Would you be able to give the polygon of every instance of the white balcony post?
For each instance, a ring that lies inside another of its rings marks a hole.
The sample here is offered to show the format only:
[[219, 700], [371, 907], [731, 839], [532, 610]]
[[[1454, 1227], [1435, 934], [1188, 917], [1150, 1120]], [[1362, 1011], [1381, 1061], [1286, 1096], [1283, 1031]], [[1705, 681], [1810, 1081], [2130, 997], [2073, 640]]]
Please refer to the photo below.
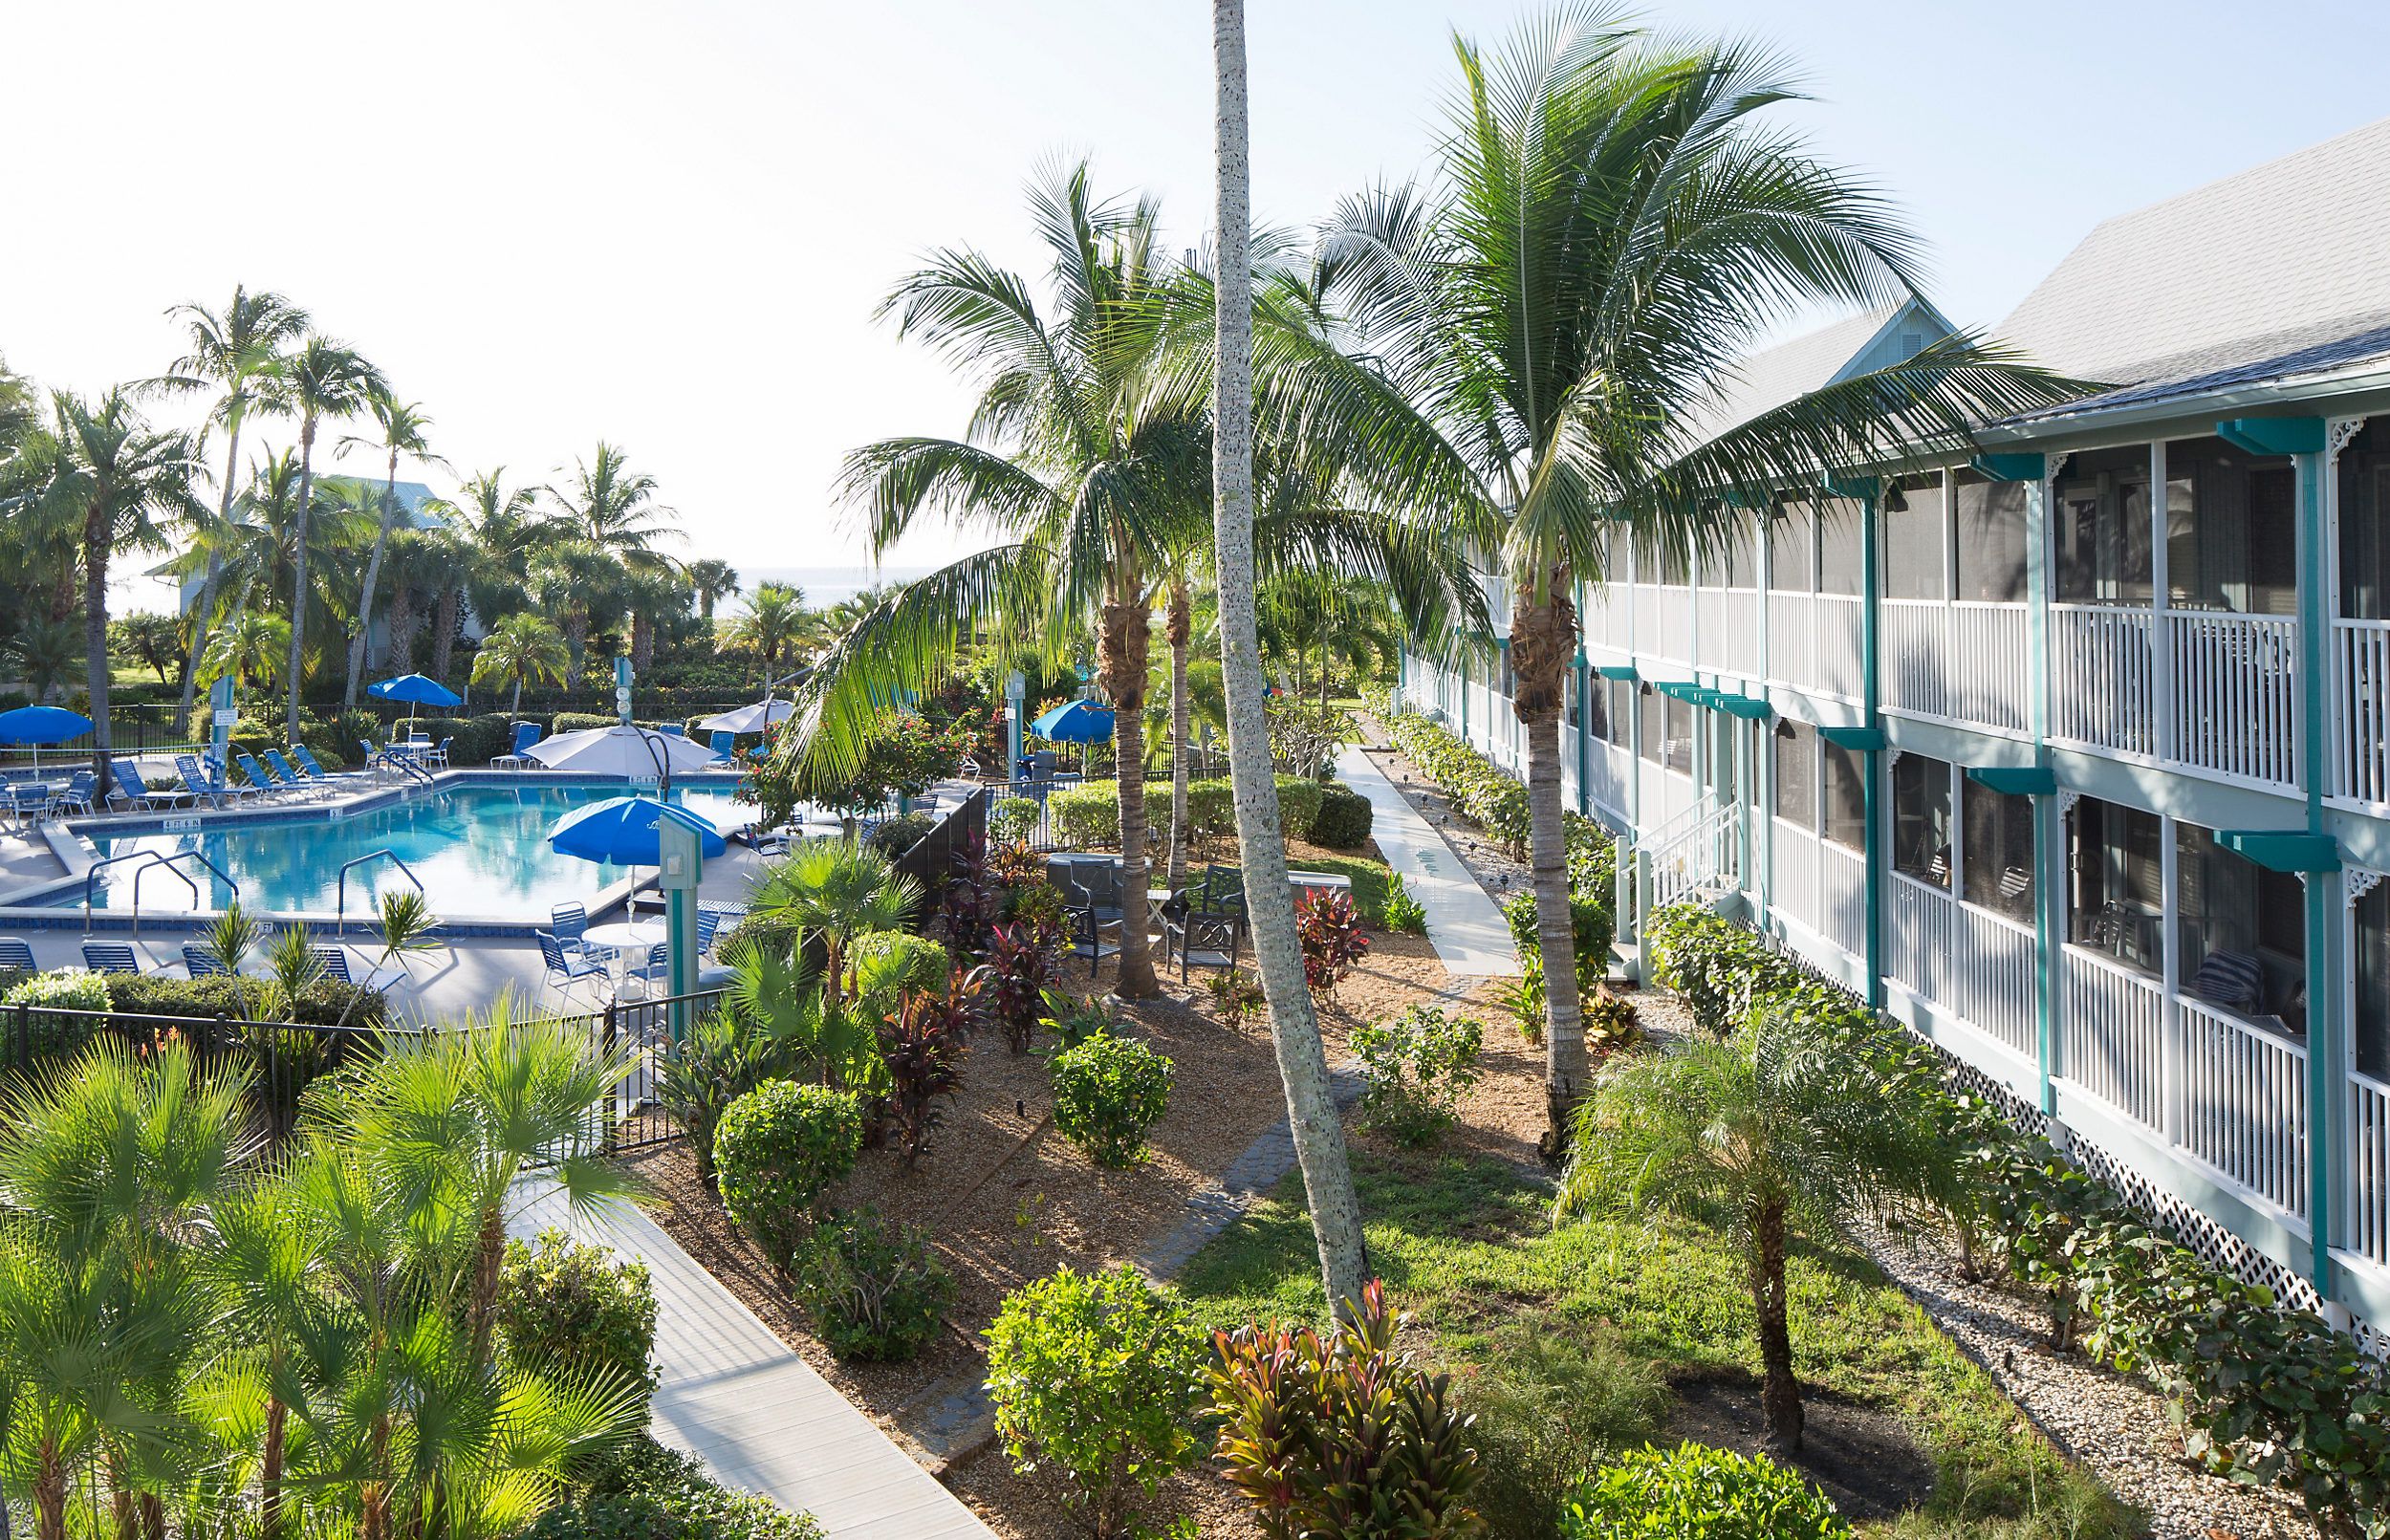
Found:
[[2183, 1029], [2179, 1005], [2179, 870], [2176, 821], [2169, 815], [2161, 819], [2162, 912], [2160, 940], [2162, 988], [2161, 1004], [2162, 1075], [2160, 1103], [2163, 1131], [2169, 1145], [2181, 1145], [2185, 1119], [2183, 1103], [2184, 1069]]
[[[2062, 993], [2058, 981], [2065, 937], [2063, 909], [2064, 809], [2059, 796], [2033, 797], [2035, 911], [2037, 1093], [2040, 1111], [2047, 1117], [2056, 1113], [2053, 1076], [2056, 1072]], [[2037, 764], [2050, 763], [2051, 699], [2053, 663], [2050, 637], [2051, 573], [2053, 531], [2054, 485], [2066, 457], [2049, 456], [2032, 481], [2027, 510], [2029, 722]]]
[[2173, 685], [2175, 659], [2173, 653], [2174, 637], [2169, 618], [2168, 519], [2164, 440], [2149, 445], [2150, 471], [2149, 516], [2152, 527], [2151, 666], [2153, 686], [2154, 746], [2161, 760], [2175, 761], [2183, 756], [2178, 739]]

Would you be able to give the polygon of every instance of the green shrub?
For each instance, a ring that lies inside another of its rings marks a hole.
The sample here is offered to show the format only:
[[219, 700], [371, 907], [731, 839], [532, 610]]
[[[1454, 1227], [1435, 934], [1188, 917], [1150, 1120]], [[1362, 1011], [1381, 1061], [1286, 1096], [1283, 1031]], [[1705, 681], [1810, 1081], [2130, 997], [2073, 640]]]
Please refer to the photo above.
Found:
[[926, 813], [905, 813], [880, 821], [868, 837], [869, 844], [893, 859], [910, 849], [927, 835], [933, 825], [933, 818]]
[[725, 1488], [712, 1480], [694, 1457], [663, 1447], [643, 1433], [628, 1442], [589, 1488], [550, 1507], [516, 1534], [515, 1540], [823, 1540], [823, 1529], [809, 1515], [789, 1513], [764, 1498]]
[[1565, 1497], [1607, 1461], [1656, 1437], [1672, 1408], [1673, 1396], [1659, 1365], [1619, 1346], [1615, 1331], [1603, 1327], [1583, 1337], [1559, 1319], [1539, 1317], [1519, 1322], [1495, 1334], [1486, 1364], [1455, 1380], [1462, 1408], [1474, 1417], [1473, 1437], [1484, 1473], [1472, 1498], [1494, 1536], [1551, 1536], [1556, 1534]]
[[[241, 1018], [259, 1002], [258, 981], [211, 976], [189, 980], [166, 975], [109, 975], [114, 1010], [119, 1018], [137, 1015]], [[387, 1004], [381, 993], [323, 977], [283, 1003], [291, 1020], [307, 1025], [329, 1026], [341, 1022], [345, 1010], [348, 1026], [373, 1028], [387, 1022]]]
[[[1530, 836], [1530, 818], [1525, 786], [1444, 727], [1418, 713], [1393, 709], [1389, 702], [1378, 711], [1396, 748], [1446, 792], [1460, 812], [1501, 844], [1518, 854], [1527, 851]], [[1564, 811], [1563, 819], [1572, 889], [1580, 898], [1607, 897], [1611, 881], [1612, 841], [1591, 819]]]
[[1395, 1016], [1355, 1029], [1350, 1042], [1360, 1060], [1364, 1088], [1358, 1110], [1362, 1122], [1405, 1145], [1419, 1146], [1435, 1140], [1454, 1120], [1458, 1100], [1478, 1079], [1483, 1042], [1483, 1025], [1471, 1016], [1449, 1017], [1440, 1006], [1412, 1005]]
[[1325, 790], [1322, 783], [1308, 776], [1280, 774], [1275, 777], [1280, 809], [1282, 830], [1290, 834], [1303, 834], [1311, 829], [1319, 815]]
[[1402, 876], [1399, 873], [1390, 873], [1382, 913], [1382, 922], [1387, 929], [1400, 933], [1421, 935], [1426, 931], [1426, 918], [1423, 908], [1415, 897], [1409, 894]]
[[721, 1195], [729, 1217], [753, 1236], [776, 1263], [786, 1266], [822, 1191], [853, 1171], [861, 1145], [863, 1121], [858, 1098], [851, 1092], [776, 1080], [743, 1095], [725, 1112], [715, 1133], [715, 1164]]
[[561, 734], [618, 726], [620, 718], [611, 713], [592, 713], [562, 711], [552, 717], [551, 734]]
[[807, 1311], [817, 1335], [841, 1358], [888, 1361], [911, 1358], [937, 1331], [954, 1298], [955, 1282], [919, 1227], [885, 1220], [866, 1206], [836, 1215], [816, 1226], [797, 1247], [791, 1269], [795, 1295]]
[[461, 720], [454, 725], [454, 740], [449, 755], [451, 766], [486, 766], [493, 758], [511, 751], [515, 718], [506, 713], [485, 713]]
[[1314, 843], [1336, 849], [1358, 849], [1369, 841], [1374, 813], [1366, 797], [1341, 785], [1329, 784], [1321, 787], [1318, 808], [1308, 826], [1305, 836]]
[[845, 963], [854, 985], [868, 1000], [883, 1001], [893, 1009], [895, 996], [905, 989], [942, 989], [946, 983], [953, 965], [945, 946], [933, 939], [898, 931], [866, 933], [854, 939], [845, 954]]
[[1199, 839], [1216, 839], [1234, 832], [1235, 824], [1233, 783], [1226, 778], [1190, 779], [1187, 791], [1187, 822], [1190, 833]]
[[[31, 975], [11, 987], [0, 997], [0, 1006], [28, 1006], [34, 1011], [109, 1011], [112, 1008], [109, 976], [80, 968], [68, 968]], [[45, 1014], [28, 1014], [25, 1018], [23, 1052], [35, 1059], [65, 1055], [78, 1050], [91, 1034], [91, 1024], [80, 1019]], [[14, 1031], [0, 1041], [15, 1050]]]
[[801, 931], [801, 926], [776, 914], [755, 911], [743, 917], [717, 934], [715, 955], [727, 962], [733, 960], [743, 948], [753, 944], [776, 948], [784, 955], [795, 943]]
[[[1614, 932], [1613, 916], [1606, 897], [1597, 900], [1573, 897], [1570, 904], [1576, 977], [1580, 995], [1589, 994], [1607, 975]], [[1540, 955], [1537, 900], [1532, 891], [1519, 891], [1503, 904], [1503, 913], [1521, 959]]]
[[1048, 793], [1047, 806], [1050, 832], [1056, 845], [1076, 849], [1110, 848], [1119, 845], [1119, 834], [1117, 784], [1109, 779], [1056, 787]]
[[1066, 1267], [1008, 1295], [989, 1330], [988, 1387], [995, 1408], [996, 1426], [1018, 1471], [1050, 1469], [1061, 1478], [1069, 1503], [1086, 1512], [1099, 1537], [1121, 1534], [1139, 1494], [1149, 1497], [1164, 1480], [1194, 1463], [1199, 1449], [1192, 1418], [1207, 1350], [1183, 1305], [1156, 1291], [1126, 1266], [1101, 1274], [1080, 1274]]
[[1146, 1134], [1167, 1112], [1174, 1069], [1171, 1061], [1143, 1044], [1100, 1032], [1056, 1053], [1050, 1062], [1055, 1126], [1099, 1166], [1123, 1170], [1144, 1160]]
[[1853, 1533], [1830, 1502], [1800, 1476], [1757, 1454], [1749, 1457], [1687, 1442], [1670, 1452], [1648, 1448], [1628, 1453], [1570, 1495], [1563, 1505], [1560, 1531], [1563, 1540], [1836, 1540]]
[[509, 1240], [501, 1269], [497, 1303], [497, 1325], [511, 1358], [538, 1373], [638, 1387], [643, 1403], [660, 1380], [652, 1362], [658, 1307], [647, 1268], [641, 1263], [618, 1261], [607, 1247], [577, 1244], [562, 1229], [550, 1227], [530, 1244]]
[[1009, 796], [995, 800], [989, 813], [989, 837], [994, 843], [1014, 843], [1030, 840], [1036, 828], [1041, 809], [1035, 798]]

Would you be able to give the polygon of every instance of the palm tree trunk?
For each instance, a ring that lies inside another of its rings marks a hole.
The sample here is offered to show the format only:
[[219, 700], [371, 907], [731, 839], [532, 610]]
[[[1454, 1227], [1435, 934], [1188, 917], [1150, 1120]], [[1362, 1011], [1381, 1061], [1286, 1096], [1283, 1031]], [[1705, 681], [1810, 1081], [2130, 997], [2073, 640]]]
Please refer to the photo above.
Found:
[[1146, 802], [1144, 793], [1142, 708], [1150, 648], [1148, 605], [1141, 583], [1132, 564], [1117, 575], [1103, 610], [1099, 663], [1115, 713], [1116, 780], [1121, 857], [1121, 921], [1115, 992], [1121, 999], [1147, 999], [1159, 992], [1147, 940]]
[[37, 1540], [66, 1540], [67, 1530], [66, 1515], [69, 1487], [67, 1469], [54, 1442], [47, 1442], [41, 1449], [32, 1487], [35, 1509]]
[[267, 1403], [264, 1440], [261, 1457], [260, 1532], [264, 1540], [280, 1540], [282, 1529], [282, 1483], [287, 1418], [287, 1405], [278, 1398], [270, 1396]]
[[1213, 0], [1217, 98], [1217, 281], [1214, 469], [1214, 524], [1221, 646], [1235, 809], [1255, 951], [1288, 1103], [1291, 1132], [1303, 1176], [1331, 1313], [1358, 1301], [1368, 1267], [1340, 1117], [1330, 1094], [1327, 1063], [1302, 965], [1269, 745], [1255, 610], [1251, 419], [1251, 314], [1247, 92], [1243, 0]]
[[490, 1360], [492, 1332], [507, 1239], [502, 1206], [493, 1203], [483, 1214], [467, 1324], [474, 1364], [486, 1370]]
[[1191, 624], [1191, 605], [1186, 584], [1183, 576], [1173, 579], [1166, 618], [1166, 636], [1171, 655], [1171, 701], [1170, 734], [1172, 768], [1169, 847], [1166, 857], [1164, 886], [1175, 892], [1184, 886], [1186, 874], [1188, 783], [1189, 704], [1187, 698], [1187, 664]]
[[1510, 652], [1515, 677], [1514, 711], [1526, 726], [1531, 861], [1537, 914], [1537, 943], [1545, 978], [1548, 1113], [1547, 1154], [1564, 1147], [1569, 1110], [1590, 1076], [1576, 979], [1558, 737], [1565, 667], [1575, 647], [1575, 615], [1567, 594], [1565, 572], [1548, 577], [1550, 598], [1538, 603], [1525, 582], [1512, 617]]
[[317, 422], [312, 412], [303, 419], [301, 439], [302, 460], [298, 504], [293, 522], [295, 531], [293, 585], [293, 609], [287, 668], [286, 740], [297, 742], [308, 587], [308, 527], [312, 502], [312, 452]]
[[414, 592], [411, 585], [400, 584], [392, 593], [384, 618], [388, 645], [387, 662], [395, 664], [401, 673], [412, 671], [416, 624], [414, 609]]
[[1796, 1453], [1802, 1448], [1804, 1414], [1792, 1354], [1785, 1269], [1786, 1225], [1782, 1204], [1764, 1203], [1754, 1217], [1750, 1279], [1757, 1313], [1762, 1364], [1761, 1400], [1767, 1445], [1780, 1453]]
[[520, 697], [523, 685], [523, 676], [518, 672], [514, 680], [510, 715], [520, 717]]
[[85, 618], [90, 714], [94, 725], [94, 769], [101, 787], [110, 786], [111, 733], [109, 716], [110, 662], [107, 641], [107, 577], [112, 531], [105, 504], [96, 499], [87, 510], [84, 535]]
[[398, 451], [394, 448], [390, 451], [381, 515], [362, 580], [356, 631], [350, 641], [342, 709], [349, 710], [356, 707], [358, 678], [363, 669], [378, 579], [396, 510], [395, 478]]
[[448, 677], [458, 627], [462, 589], [451, 581], [444, 585], [440, 591], [435, 607], [433, 623], [435, 628], [431, 658], [431, 677], [444, 682]]
[[[211, 544], [205, 575], [193, 619], [193, 635], [190, 649], [183, 663], [176, 731], [186, 729], [195, 696], [196, 672], [209, 636], [209, 621], [222, 576], [223, 559], [220, 544]], [[218, 541], [228, 519], [237, 469], [240, 430], [239, 416], [236, 410], [229, 426], [227, 466], [220, 497]]]

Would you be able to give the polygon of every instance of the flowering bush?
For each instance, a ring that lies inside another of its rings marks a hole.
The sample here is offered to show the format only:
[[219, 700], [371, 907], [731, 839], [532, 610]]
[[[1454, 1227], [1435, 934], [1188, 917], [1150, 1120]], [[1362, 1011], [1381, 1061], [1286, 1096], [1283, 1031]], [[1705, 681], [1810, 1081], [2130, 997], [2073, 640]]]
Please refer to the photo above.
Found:
[[[23, 1019], [25, 1037], [24, 1052], [35, 1059], [67, 1054], [79, 1048], [88, 1036], [91, 1023], [76, 1018], [48, 1014], [44, 1011], [110, 1011], [112, 1005], [108, 976], [79, 968], [68, 968], [25, 977], [0, 996], [0, 1004], [33, 1008]], [[13, 1033], [0, 1035], [0, 1048], [14, 1049]]]
[[1370, 944], [1361, 927], [1357, 909], [1349, 893], [1322, 888], [1307, 888], [1296, 898], [1295, 912], [1307, 983], [1314, 993], [1332, 994], [1368, 951]]

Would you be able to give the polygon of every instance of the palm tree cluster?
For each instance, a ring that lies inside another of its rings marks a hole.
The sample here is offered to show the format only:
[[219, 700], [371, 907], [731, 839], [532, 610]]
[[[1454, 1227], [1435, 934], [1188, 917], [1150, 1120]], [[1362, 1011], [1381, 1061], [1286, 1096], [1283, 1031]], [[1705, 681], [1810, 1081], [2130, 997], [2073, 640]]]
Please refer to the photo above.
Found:
[[142, 1054], [110, 1041], [12, 1085], [0, 1124], [0, 1404], [14, 1491], [26, 1497], [39, 1540], [111, 1531], [135, 1540], [240, 1533], [277, 1536], [507, 1535], [536, 1515], [590, 1460], [644, 1422], [643, 1385], [542, 1373], [511, 1360], [494, 1327], [506, 1225], [531, 1167], [547, 1160], [570, 1201], [584, 1211], [619, 1194], [622, 1178], [595, 1158], [596, 1108], [624, 1071], [555, 1023], [515, 1020], [504, 1005], [478, 1025], [435, 1034], [387, 1038], [361, 1073], [317, 1082], [293, 1143], [268, 1158], [247, 1064], [171, 1042]]

